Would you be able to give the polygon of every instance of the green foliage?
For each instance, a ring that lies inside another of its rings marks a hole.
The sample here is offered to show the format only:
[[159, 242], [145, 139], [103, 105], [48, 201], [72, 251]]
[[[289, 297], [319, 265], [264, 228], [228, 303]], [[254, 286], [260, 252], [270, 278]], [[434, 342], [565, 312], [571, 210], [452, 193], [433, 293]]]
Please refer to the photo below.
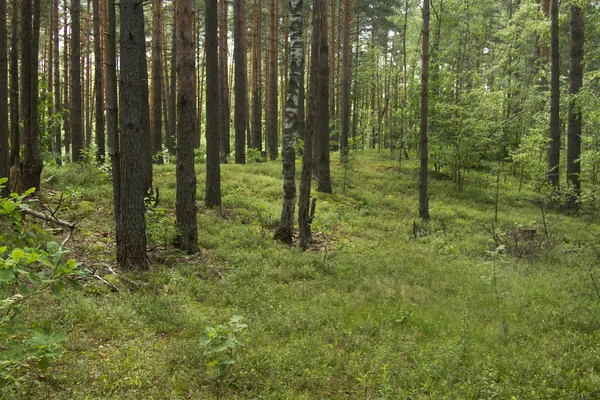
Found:
[[237, 336], [241, 331], [247, 329], [247, 324], [242, 323], [243, 317], [235, 314], [226, 325], [219, 325], [212, 327], [207, 327], [201, 341], [201, 346], [207, 348], [203, 353], [213, 359], [207, 365], [210, 367], [219, 367], [219, 377], [222, 378], [228, 374], [232, 366], [236, 363], [235, 350], [245, 345], [240, 341]]

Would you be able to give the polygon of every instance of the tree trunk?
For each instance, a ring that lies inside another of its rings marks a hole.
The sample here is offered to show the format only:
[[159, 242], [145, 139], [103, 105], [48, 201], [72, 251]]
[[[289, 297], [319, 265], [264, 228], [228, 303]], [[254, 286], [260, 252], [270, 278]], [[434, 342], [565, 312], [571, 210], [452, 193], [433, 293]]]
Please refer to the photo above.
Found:
[[318, 59], [319, 64], [318, 79], [316, 90], [316, 101], [317, 105], [316, 112], [315, 143], [316, 164], [318, 185], [318, 192], [332, 193], [330, 173], [330, 150], [329, 135], [330, 131], [329, 100], [329, 62], [328, 57], [329, 53], [328, 49], [327, 0], [319, 0], [320, 13], [318, 29], [320, 30], [319, 52]]
[[106, 155], [105, 142], [104, 104], [104, 81], [103, 72], [104, 64], [101, 43], [101, 13], [99, 0], [94, 0], [93, 5], [94, 16], [93, 19], [94, 43], [94, 83], [95, 105], [95, 119], [96, 141], [97, 148], [96, 155], [96, 159], [99, 163], [103, 163]]
[[427, 221], [430, 218], [428, 196], [428, 118], [429, 64], [429, 29], [430, 11], [429, 0], [426, 0], [423, 5], [422, 53], [421, 91], [420, 130], [420, 169], [419, 192], [419, 217]]
[[64, 0], [63, 3], [64, 20], [63, 41], [64, 46], [63, 55], [64, 81], [64, 109], [67, 111], [65, 115], [65, 134], [64, 138], [65, 152], [68, 160], [71, 154], [71, 143], [72, 139], [71, 130], [71, 114], [70, 95], [71, 91], [70, 80], [70, 70], [71, 66], [69, 64], [70, 54], [68, 22], [68, 0]]
[[[62, 108], [61, 97], [60, 72], [59, 23], [59, 7], [58, 0], [53, 0], [54, 16], [53, 22], [54, 58], [54, 113], [56, 114], [60, 113]], [[54, 150], [56, 154], [55, 160], [58, 166], [62, 165], [62, 134], [60, 121], [56, 120], [56, 125], [54, 141], [55, 140]]]
[[252, 147], [262, 152], [262, 68], [262, 57], [261, 30], [262, 24], [261, 19], [262, 0], [254, 0], [253, 19], [253, 27], [252, 32], [253, 36], [252, 43], [252, 122]]
[[582, 87], [583, 77], [583, 70], [582, 65], [584, 54], [584, 26], [585, 18], [581, 6], [575, 3], [571, 5], [571, 15], [570, 30], [571, 34], [570, 57], [570, 92], [568, 124], [568, 141], [567, 164], [567, 180], [573, 187], [573, 191], [568, 198], [567, 202], [567, 206], [571, 208], [576, 207], [581, 191], [580, 175], [581, 171], [580, 161], [581, 151], [582, 115], [580, 108], [576, 103], [576, 99]]
[[230, 146], [230, 114], [228, 64], [228, 2], [225, 0], [219, 0], [219, 42], [218, 46], [219, 58], [219, 90], [220, 94], [219, 98], [220, 104], [219, 110], [220, 114], [220, 156], [221, 162], [226, 163], [229, 155], [231, 151]]
[[17, 0], [14, 0], [12, 4], [12, 18], [11, 41], [10, 72], [11, 79], [10, 86], [10, 104], [11, 138], [10, 161], [11, 172], [18, 176], [11, 176], [11, 191], [17, 191], [17, 187], [12, 186], [12, 182], [20, 182], [20, 130], [19, 115], [20, 111], [19, 92], [19, 30], [19, 9]]
[[206, 143], [206, 156], [207, 160], [206, 173], [206, 190], [205, 205], [210, 208], [219, 207], [221, 203], [220, 172], [219, 154], [220, 144], [220, 136], [219, 91], [218, 28], [218, 0], [205, 0], [206, 16], [205, 20], [206, 28]]
[[246, 125], [248, 108], [247, 103], [247, 80], [244, 56], [246, 51], [245, 36], [245, 0], [234, 0], [234, 52], [235, 74], [235, 103], [234, 118], [235, 140], [235, 163], [242, 164], [246, 163], [245, 156]]
[[[0, 0], [0, 93], [3, 95], [0, 95], [0, 178], [8, 178], [10, 174], [9, 141], [8, 108], [8, 98], [6, 95], [8, 92], [8, 77], [7, 73], [8, 69], [7, 32], [7, 7], [6, 0]], [[8, 196], [8, 184], [5, 184], [5, 189], [0, 190], [0, 195]]]
[[143, 3], [136, 0], [120, 0], [120, 83], [120, 126], [121, 170], [120, 191], [122, 252], [118, 261], [120, 266], [126, 270], [147, 270], [149, 266], [146, 251], [146, 231], [144, 198], [146, 194], [145, 167], [146, 147], [144, 141], [148, 140], [149, 125], [145, 116], [149, 113], [144, 25]]
[[283, 140], [282, 162], [283, 174], [283, 199], [282, 212], [278, 229], [275, 234], [275, 238], [285, 243], [292, 244], [296, 194], [295, 169], [295, 156], [296, 138], [298, 131], [299, 113], [300, 72], [303, 67], [303, 29], [302, 22], [303, 0], [290, 0], [291, 11], [290, 22], [290, 65], [286, 101], [286, 116]]
[[[171, 48], [171, 57], [170, 64], [171, 68], [169, 102], [168, 106], [169, 110], [169, 121], [170, 125], [169, 130], [172, 136], [167, 138], [167, 147], [170, 154], [176, 154], [176, 132], [177, 118], [176, 113], [177, 85], [177, 78], [176, 74], [177, 68], [177, 62], [176, 58], [177, 52], [177, 41], [176, 36], [177, 28], [176, 13], [173, 20]], [[176, 7], [178, 0], [174, 0], [174, 7]]]
[[93, 98], [91, 84], [91, 49], [90, 42], [91, 44], [92, 31], [90, 23], [91, 7], [91, 1], [87, 0], [87, 13], [83, 16], [84, 24], [84, 31], [85, 54], [83, 57], [83, 72], [85, 76], [82, 78], [82, 82], [85, 82], [85, 88], [82, 106], [84, 122], [84, 130], [85, 134], [84, 139], [84, 148], [89, 151], [91, 144], [92, 131], [91, 127], [92, 123], [93, 105]]
[[342, 51], [342, 67], [343, 71], [342, 94], [342, 128], [340, 145], [342, 158], [347, 157], [348, 153], [348, 141], [350, 126], [350, 89], [351, 85], [350, 70], [350, 44], [349, 40], [350, 36], [351, 20], [351, 15], [350, 0], [344, 0], [343, 46]]
[[194, 253], [198, 251], [198, 239], [196, 209], [196, 177], [194, 169], [194, 145], [196, 114], [196, 96], [194, 83], [195, 75], [195, 56], [193, 22], [193, 0], [178, 0], [176, 9], [177, 19], [177, 54], [178, 100], [177, 164], [176, 175], [177, 182], [176, 193], [176, 219], [178, 230], [178, 236], [176, 241], [178, 248], [189, 253]]
[[82, 154], [83, 142], [82, 111], [82, 94], [81, 71], [80, 28], [80, 0], [71, 0], [71, 15], [72, 19], [71, 38], [71, 52], [70, 56], [71, 60], [70, 66], [71, 88], [71, 123], [72, 145], [72, 161], [75, 162], [83, 161], [83, 152]]
[[278, 0], [270, 0], [270, 32], [269, 47], [268, 83], [267, 114], [266, 136], [268, 141], [269, 156], [271, 160], [277, 159], [278, 153], [278, 82], [277, 78], [278, 74]]
[[550, 120], [550, 142], [548, 152], [548, 178], [549, 182], [554, 188], [558, 188], [559, 182], [560, 144], [560, 76], [559, 53], [558, 0], [552, 0], [551, 5], [551, 79]]
[[163, 97], [162, 88], [163, 77], [162, 68], [162, 0], [153, 0], [152, 5], [153, 12], [152, 27], [152, 101], [151, 124], [153, 153], [153, 161], [158, 164], [163, 164], [164, 162], [162, 155], [162, 95]]

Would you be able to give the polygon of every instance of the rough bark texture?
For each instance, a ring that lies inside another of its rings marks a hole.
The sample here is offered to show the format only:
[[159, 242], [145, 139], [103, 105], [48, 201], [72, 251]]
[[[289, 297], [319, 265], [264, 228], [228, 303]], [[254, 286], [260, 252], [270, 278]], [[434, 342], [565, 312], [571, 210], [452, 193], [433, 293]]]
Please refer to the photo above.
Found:
[[152, 25], [152, 93], [151, 128], [153, 161], [158, 164], [164, 164], [162, 153], [162, 80], [162, 0], [153, 0], [152, 5], [153, 14]]
[[71, 111], [70, 102], [70, 77], [69, 54], [70, 48], [69, 44], [70, 42], [68, 34], [69, 34], [68, 25], [68, 0], [64, 0], [63, 3], [64, 23], [63, 32], [63, 43], [64, 47], [63, 56], [64, 80], [64, 109], [68, 111], [65, 116], [65, 123], [64, 127], [65, 131], [64, 138], [65, 153], [69, 158], [71, 150], [71, 116], [70, 109]]
[[219, 88], [220, 94], [219, 98], [220, 104], [219, 110], [220, 114], [220, 140], [221, 162], [226, 163], [231, 150], [230, 145], [230, 112], [228, 66], [228, 4], [226, 0], [219, 0], [219, 43], [218, 47], [219, 57]]
[[104, 83], [103, 70], [104, 64], [101, 43], [101, 21], [100, 0], [93, 0], [93, 6], [94, 16], [93, 21], [94, 43], [94, 84], [95, 106], [95, 132], [97, 149], [96, 150], [96, 160], [103, 163], [106, 155], [105, 142], [104, 100]]
[[118, 104], [117, 81], [116, 54], [116, 5], [109, 0], [107, 1], [108, 12], [107, 37], [107, 60], [106, 58], [107, 70], [106, 82], [107, 90], [107, 132], [109, 153], [112, 166], [113, 199], [116, 230], [117, 260], [121, 260], [123, 251], [122, 250], [123, 244], [121, 222], [121, 195], [120, 191], [121, 185], [120, 149], [118, 123]]
[[[176, 74], [177, 68], [177, 63], [176, 56], [177, 52], [176, 27], [177, 23], [175, 14], [173, 21], [171, 56], [170, 65], [171, 69], [170, 82], [170, 90], [168, 103], [169, 123], [170, 124], [169, 129], [171, 135], [167, 137], [167, 148], [170, 154], [176, 154], [176, 130], [177, 120], [176, 116], [177, 82]], [[176, 8], [178, 0], [174, 0], [174, 6]]]
[[420, 168], [419, 191], [419, 217], [426, 220], [431, 216], [429, 215], [428, 188], [428, 121], [429, 61], [429, 27], [430, 13], [429, 0], [426, 0], [423, 5], [422, 52], [421, 88], [420, 133], [419, 149], [420, 153]]
[[205, 19], [206, 29], [206, 137], [207, 146], [206, 153], [207, 162], [206, 171], [206, 190], [205, 205], [210, 208], [221, 206], [220, 171], [219, 157], [220, 143], [219, 87], [218, 48], [218, 0], [205, 0], [205, 5], [206, 17]]
[[560, 87], [559, 42], [558, 9], [558, 0], [552, 0], [551, 5], [551, 83], [550, 88], [551, 92], [550, 107], [550, 140], [548, 152], [548, 178], [549, 182], [553, 187], [557, 188], [559, 184], [560, 143]]
[[118, 260], [120, 266], [126, 270], [147, 270], [149, 266], [146, 254], [146, 231], [144, 198], [147, 188], [143, 178], [145, 173], [143, 164], [145, 155], [144, 142], [148, 140], [148, 130], [142, 114], [149, 112], [147, 81], [147, 72], [145, 60], [145, 45], [143, 4], [137, 0], [120, 0], [120, 83], [120, 147], [121, 151], [120, 204], [122, 251]]
[[245, 63], [245, 54], [246, 50], [245, 35], [245, 0], [234, 0], [234, 43], [235, 91], [234, 125], [235, 133], [235, 162], [241, 164], [246, 163], [245, 154], [245, 145], [248, 108], [247, 101], [247, 77]]
[[342, 60], [343, 77], [342, 86], [342, 115], [341, 119], [342, 125], [341, 139], [340, 144], [342, 157], [346, 157], [348, 153], [348, 141], [350, 126], [350, 53], [350, 42], [349, 42], [351, 22], [351, 17], [350, 0], [344, 0], [344, 16], [343, 37]]
[[329, 108], [329, 73], [330, 75], [328, 55], [329, 55], [327, 11], [328, 5], [326, 0], [319, 0], [320, 13], [319, 26], [319, 65], [316, 99], [317, 102], [315, 136], [316, 174], [318, 182], [317, 191], [327, 193], [332, 193], [330, 173], [330, 160], [329, 125], [330, 121]]
[[71, 28], [71, 44], [70, 67], [71, 89], [71, 119], [72, 151], [72, 162], [83, 161], [83, 155], [82, 151], [83, 147], [82, 104], [81, 62], [80, 33], [81, 26], [80, 23], [80, 0], [71, 0], [71, 15], [72, 19]]
[[39, 115], [38, 104], [38, 64], [40, 21], [40, 0], [34, 0], [32, 5], [31, 0], [27, 0], [23, 2], [22, 14], [22, 36], [23, 40], [21, 68], [22, 72], [22, 79], [21, 92], [23, 96], [22, 102], [24, 126], [23, 161], [21, 174], [22, 188], [26, 190], [33, 187], [37, 190], [40, 188], [40, 180], [43, 164], [38, 141], [38, 119]]
[[[62, 110], [61, 95], [60, 72], [60, 57], [59, 24], [59, 13], [58, 0], [53, 0], [54, 16], [53, 23], [54, 57], [54, 113], [58, 114]], [[54, 134], [54, 151], [56, 154], [55, 160], [58, 165], [62, 165], [62, 137], [60, 121], [56, 121], [56, 128]]]
[[278, 72], [278, 0], [270, 0], [270, 34], [268, 50], [269, 54], [268, 71], [268, 86], [267, 107], [267, 114], [266, 135], [268, 143], [269, 158], [274, 161], [278, 155], [278, 78], [277, 80]]
[[196, 110], [195, 89], [194, 83], [195, 75], [195, 57], [193, 19], [193, 0], [178, 0], [176, 9], [177, 19], [177, 46], [178, 52], [177, 56], [178, 108], [177, 140], [176, 199], [176, 221], [178, 229], [178, 236], [176, 241], [178, 248], [189, 253], [194, 253], [198, 251], [198, 239], [196, 209], [196, 177], [194, 169], [194, 145]]
[[568, 199], [568, 206], [572, 208], [576, 206], [581, 190], [580, 176], [581, 168], [579, 159], [581, 154], [582, 114], [576, 102], [576, 98], [581, 89], [583, 81], [583, 70], [582, 65], [584, 53], [584, 24], [585, 18], [582, 8], [576, 4], [571, 5], [571, 14], [570, 31], [571, 35], [570, 56], [570, 92], [571, 98], [569, 104], [568, 129], [567, 175], [567, 180], [573, 187], [573, 193]]
[[[7, 73], [8, 69], [7, 50], [7, 13], [6, 0], [0, 0], [0, 178], [8, 178], [10, 173], [9, 144], [8, 106], [7, 98], [8, 88], [8, 77]], [[0, 190], [0, 194], [8, 194], [7, 188]]]
[[[19, 174], [20, 155], [19, 153], [20, 141], [20, 133], [19, 114], [20, 110], [19, 91], [19, 46], [18, 41], [19, 35], [18, 31], [19, 25], [19, 8], [16, 0], [12, 3], [12, 18], [11, 41], [10, 72], [11, 79], [10, 86], [10, 114], [11, 130], [10, 135], [11, 139], [10, 158], [10, 166], [15, 175]], [[20, 180], [20, 177], [11, 175], [11, 182]], [[13, 191], [17, 188], [11, 187]]]
[[303, 0], [290, 0], [291, 13], [290, 22], [290, 45], [291, 49], [289, 75], [286, 99], [286, 115], [283, 139], [282, 161], [283, 179], [283, 198], [282, 211], [278, 230], [274, 238], [292, 244], [296, 194], [295, 169], [295, 156], [296, 138], [298, 131], [299, 113], [300, 72], [303, 67], [303, 54], [302, 22]]
[[262, 72], [261, 29], [261, 16], [262, 0], [254, 0], [252, 39], [252, 121], [251, 125], [252, 133], [252, 147], [262, 152]]

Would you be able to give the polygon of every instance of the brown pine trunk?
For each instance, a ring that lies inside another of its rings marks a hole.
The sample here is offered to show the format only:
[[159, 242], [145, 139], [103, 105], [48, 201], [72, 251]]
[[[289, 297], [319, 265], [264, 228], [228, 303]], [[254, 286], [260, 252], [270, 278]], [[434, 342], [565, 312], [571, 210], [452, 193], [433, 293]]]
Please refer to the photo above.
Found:
[[71, 38], [70, 70], [71, 84], [71, 123], [72, 145], [72, 161], [75, 162], [83, 161], [83, 155], [82, 151], [83, 147], [82, 107], [82, 93], [81, 70], [80, 29], [80, 0], [71, 0], [71, 15], [72, 19]]
[[350, 44], [349, 40], [350, 34], [351, 17], [350, 0], [344, 0], [344, 17], [342, 59], [343, 80], [342, 85], [342, 128], [340, 145], [342, 158], [348, 157], [348, 141], [350, 125], [350, 51]]
[[[170, 125], [169, 130], [171, 133], [170, 141], [167, 139], [167, 147], [171, 155], [176, 153], [176, 130], [177, 118], [176, 114], [177, 82], [176, 72], [177, 64], [176, 56], [177, 52], [177, 44], [176, 33], [177, 31], [176, 24], [177, 26], [176, 15], [174, 15], [172, 32], [171, 49], [171, 58], [170, 62], [171, 72], [170, 79], [169, 102], [168, 109], [169, 107], [169, 121]], [[174, 0], [173, 5], [176, 8], [178, 0]]]
[[429, 26], [430, 12], [429, 1], [426, 0], [423, 5], [422, 52], [421, 92], [421, 108], [420, 113], [421, 117], [420, 128], [420, 169], [419, 192], [419, 217], [426, 220], [430, 218], [429, 212], [428, 197], [428, 120], [429, 60]]
[[[53, 23], [54, 57], [54, 111], [57, 115], [62, 109], [60, 75], [59, 26], [59, 13], [58, 0], [53, 0], [54, 16]], [[62, 134], [60, 121], [55, 121], [56, 125], [54, 140], [55, 141], [54, 150], [56, 154], [55, 160], [58, 165], [62, 165]]]
[[206, 28], [206, 144], [206, 157], [207, 161], [206, 170], [206, 190], [205, 205], [210, 208], [219, 207], [221, 203], [220, 172], [219, 154], [220, 146], [220, 138], [219, 91], [218, 28], [218, 0], [205, 0], [206, 16], [205, 20]]
[[[10, 174], [9, 141], [8, 108], [8, 98], [5, 93], [8, 93], [8, 77], [7, 73], [8, 69], [7, 34], [7, 7], [6, 0], [0, 0], [0, 93], [3, 93], [0, 96], [0, 178], [8, 178]], [[0, 191], [0, 195], [4, 196], [8, 195], [8, 185], [4, 184], [5, 188]]]
[[20, 111], [19, 90], [19, 9], [17, 1], [13, 1], [12, 6], [11, 52], [10, 59], [10, 74], [11, 78], [10, 87], [10, 102], [11, 142], [10, 157], [11, 179], [11, 191], [19, 191], [17, 185], [12, 184], [20, 182], [20, 130], [19, 115]]
[[[46, 29], [47, 43], [47, 57], [44, 62], [47, 68], [48, 86], [48, 105], [47, 112], [49, 121], [53, 119], [54, 110], [53, 105], [54, 98], [53, 94], [55, 89], [53, 67], [54, 69], [54, 33], [53, 29], [54, 11], [52, 7], [50, 18], [50, 29]], [[54, 137], [56, 126], [47, 126], [48, 135], [46, 139], [47, 147], [47, 151], [52, 154], [54, 144], [53, 135]]]
[[162, 106], [163, 102], [162, 83], [163, 83], [162, 72], [162, 0], [153, 0], [152, 5], [153, 14], [152, 25], [152, 95], [151, 103], [152, 105], [151, 114], [151, 131], [153, 150], [153, 161], [158, 164], [163, 164], [164, 162], [162, 155]]
[[549, 182], [554, 188], [558, 188], [559, 182], [560, 144], [560, 81], [559, 46], [558, 6], [558, 0], [552, 0], [551, 5], [551, 78], [550, 121], [550, 142], [548, 152], [548, 178]]
[[235, 140], [235, 163], [242, 164], [246, 163], [245, 154], [245, 147], [248, 105], [247, 107], [247, 78], [245, 64], [245, 55], [246, 51], [245, 36], [245, 0], [234, 0], [234, 53], [235, 75], [235, 101], [234, 118]]
[[71, 67], [69, 63], [70, 57], [70, 51], [73, 51], [70, 47], [68, 24], [68, 0], [64, 0], [63, 3], [64, 21], [63, 34], [63, 43], [64, 47], [63, 54], [64, 81], [64, 109], [67, 111], [65, 115], [65, 126], [64, 124], [65, 134], [64, 138], [65, 152], [68, 159], [71, 155], [71, 144], [72, 140], [71, 123], [71, 103], [70, 105], [71, 97], [70, 74]]
[[329, 98], [329, 115], [331, 119], [335, 120], [335, 83], [336, 61], [336, 53], [335, 55], [336, 48], [335, 44], [336, 32], [336, 0], [330, 0], [330, 27], [331, 25], [329, 40], [330, 40], [329, 47], [329, 52], [328, 56], [329, 62], [329, 91], [330, 89]]
[[103, 163], [106, 155], [105, 144], [104, 101], [104, 89], [103, 84], [104, 80], [103, 73], [104, 64], [101, 43], [101, 19], [100, 0], [94, 0], [93, 4], [94, 10], [93, 24], [94, 38], [94, 58], [95, 62], [94, 69], [94, 83], [95, 105], [95, 130], [97, 150], [96, 153], [96, 159], [99, 163]]
[[85, 82], [85, 92], [82, 105], [84, 114], [85, 128], [85, 135], [84, 148], [89, 150], [91, 146], [92, 134], [92, 129], [93, 101], [91, 71], [91, 41], [92, 33], [90, 21], [91, 9], [91, 1], [87, 0], [87, 8], [86, 15], [82, 16], [85, 22], [84, 27], [86, 48], [84, 58], [84, 71], [85, 75], [82, 79], [82, 82]]
[[168, 107], [170, 95], [169, 84], [169, 73], [167, 53], [167, 41], [166, 26], [163, 22], [161, 34], [162, 40], [162, 56], [163, 74], [161, 78], [161, 83], [163, 92], [162, 95], [163, 103], [162, 107], [165, 130], [165, 145], [168, 151], [170, 145], [172, 145], [173, 134], [171, 131], [170, 115], [169, 114]]
[[252, 121], [251, 125], [252, 133], [252, 147], [262, 152], [262, 63], [262, 57], [261, 30], [262, 24], [261, 19], [262, 0], [254, 0], [253, 16], [252, 61]]
[[194, 169], [194, 145], [196, 114], [196, 97], [194, 81], [196, 75], [193, 24], [193, 0], [178, 0], [176, 9], [177, 19], [177, 55], [178, 105], [177, 160], [176, 177], [177, 181], [176, 194], [176, 219], [178, 230], [178, 236], [176, 241], [178, 248], [189, 253], [194, 253], [198, 251], [198, 237], [196, 211], [196, 177]]
[[328, 46], [327, 0], [319, 0], [320, 14], [318, 30], [320, 30], [319, 39], [319, 53], [318, 58], [319, 68], [317, 77], [316, 94], [316, 116], [315, 136], [316, 174], [318, 182], [317, 191], [327, 193], [332, 193], [330, 174], [330, 150], [329, 135], [330, 129], [329, 125], [330, 121], [329, 108], [329, 77], [330, 73], [328, 55], [329, 55]]
[[220, 94], [219, 98], [220, 102], [220, 156], [221, 162], [226, 163], [231, 150], [230, 145], [230, 112], [228, 64], [228, 2], [225, 0], [219, 0], [219, 86]]
[[268, 79], [267, 116], [266, 134], [268, 142], [269, 156], [271, 160], [277, 159], [278, 153], [278, 69], [278, 0], [270, 0], [270, 31], [268, 67]]

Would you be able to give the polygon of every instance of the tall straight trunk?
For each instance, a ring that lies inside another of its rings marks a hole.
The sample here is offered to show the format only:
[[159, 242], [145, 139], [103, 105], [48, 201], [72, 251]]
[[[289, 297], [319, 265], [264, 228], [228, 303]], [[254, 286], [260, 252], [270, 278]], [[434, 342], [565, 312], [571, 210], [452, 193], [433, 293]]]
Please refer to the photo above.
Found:
[[68, 23], [68, 18], [69, 14], [68, 9], [68, 0], [63, 0], [64, 23], [63, 32], [63, 47], [64, 45], [63, 54], [64, 81], [64, 109], [67, 111], [65, 115], [65, 134], [64, 138], [65, 152], [68, 158], [71, 154], [72, 131], [71, 133], [71, 91], [70, 70], [72, 66], [69, 64], [71, 48], [70, 45]]
[[10, 68], [10, 114], [11, 130], [10, 134], [11, 138], [10, 158], [11, 176], [11, 191], [17, 191], [17, 185], [12, 185], [13, 182], [16, 183], [20, 181], [20, 176], [14, 176], [11, 174], [19, 175], [20, 161], [20, 128], [19, 115], [20, 111], [19, 92], [19, 8], [17, 0], [14, 0], [12, 4], [12, 16]]
[[344, 0], [344, 12], [343, 35], [342, 60], [343, 77], [342, 86], [342, 128], [340, 145], [342, 157], [346, 157], [348, 153], [348, 141], [350, 126], [350, 89], [351, 85], [350, 76], [350, 39], [351, 17], [350, 0]]
[[120, 193], [121, 219], [120, 224], [122, 245], [119, 264], [124, 270], [147, 270], [149, 266], [146, 253], [146, 231], [144, 198], [146, 194], [145, 169], [146, 146], [143, 141], [148, 141], [149, 120], [143, 116], [149, 114], [143, 4], [137, 0], [120, 0], [120, 7], [120, 110], [120, 136], [121, 162]]
[[560, 144], [560, 78], [559, 49], [558, 0], [552, 0], [551, 5], [551, 92], [550, 107], [550, 142], [548, 152], [548, 178], [549, 182], [554, 188], [558, 188], [559, 182]]
[[316, 100], [317, 104], [316, 115], [315, 140], [315, 149], [317, 174], [318, 185], [317, 189], [319, 192], [332, 193], [330, 173], [330, 151], [329, 134], [330, 130], [329, 99], [329, 77], [330, 73], [328, 55], [329, 55], [328, 46], [327, 0], [319, 0], [320, 12], [319, 24], [318, 29], [320, 30], [319, 53], [318, 59], [319, 65], [316, 90]]
[[84, 146], [88, 151], [91, 147], [92, 129], [91, 130], [92, 123], [93, 105], [91, 70], [91, 43], [92, 31], [90, 22], [91, 8], [91, 1], [87, 0], [87, 10], [83, 18], [85, 22], [84, 26], [85, 44], [85, 53], [82, 61], [85, 68], [83, 69], [84, 77], [82, 77], [82, 82], [85, 82], [85, 93], [83, 97], [83, 101], [82, 106], [84, 122], [84, 130], [85, 134], [84, 141]]
[[245, 147], [248, 105], [247, 104], [247, 78], [245, 64], [245, 54], [246, 50], [245, 35], [245, 0], [234, 0], [234, 41], [235, 95], [234, 124], [235, 134], [235, 162], [241, 164], [246, 163], [245, 154]]
[[261, 19], [262, 0], [254, 0], [253, 16], [252, 43], [252, 121], [251, 125], [252, 133], [252, 147], [262, 152], [262, 51], [261, 34], [262, 23]]
[[430, 11], [429, 0], [426, 0], [423, 5], [422, 53], [421, 90], [420, 131], [420, 169], [419, 192], [419, 217], [426, 220], [430, 218], [429, 210], [428, 185], [428, 126], [429, 68], [429, 55]]
[[329, 76], [329, 114], [330, 118], [335, 120], [335, 86], [336, 64], [336, 53], [335, 55], [336, 48], [335, 44], [336, 34], [336, 0], [330, 0], [330, 25], [331, 27], [329, 39], [329, 54], [328, 52], [329, 68], [330, 73]]
[[21, 178], [23, 189], [34, 188], [39, 191], [41, 174], [43, 167], [43, 163], [38, 141], [38, 121], [39, 117], [38, 100], [38, 64], [40, 21], [40, 0], [34, 0], [32, 5], [31, 0], [24, 0], [22, 11], [22, 56], [21, 60], [22, 76], [22, 84], [21, 88], [24, 126], [24, 141], [23, 154], [24, 154]]
[[266, 135], [268, 139], [269, 158], [274, 161], [278, 155], [278, 77], [278, 24], [278, 0], [270, 0], [270, 28], [269, 53], [269, 59], [268, 74], [269, 78], [268, 87], [268, 94], [267, 105], [268, 103], [267, 116]]
[[[50, 28], [46, 29], [47, 41], [47, 58], [44, 59], [45, 67], [47, 67], [48, 87], [48, 103], [47, 112], [49, 121], [53, 119], [54, 109], [53, 105], [54, 99], [53, 93], [55, 89], [54, 76], [53, 70], [54, 66], [54, 32], [53, 28], [54, 12], [53, 8], [51, 8], [50, 19]], [[47, 147], [49, 153], [53, 153], [55, 126], [47, 126], [48, 135], [46, 139]]]
[[163, 81], [162, 66], [162, 0], [153, 0], [152, 5], [153, 14], [152, 25], [152, 94], [151, 127], [152, 143], [153, 147], [152, 151], [154, 163], [163, 164], [164, 162], [162, 155], [162, 85]]
[[[168, 106], [169, 112], [169, 121], [170, 125], [169, 130], [172, 135], [168, 141], [167, 139], [167, 148], [170, 154], [176, 154], [176, 127], [177, 123], [176, 110], [177, 88], [177, 62], [176, 58], [177, 54], [177, 39], [176, 37], [177, 27], [176, 13], [173, 19], [173, 22], [171, 48], [171, 57], [170, 64], [171, 70], [170, 81], [169, 102]], [[178, 0], [174, 0], [174, 7], [176, 7]]]
[[295, 167], [295, 156], [296, 138], [298, 131], [299, 119], [303, 117], [299, 113], [300, 72], [303, 68], [303, 29], [302, 22], [303, 0], [290, 0], [290, 7], [291, 11], [290, 20], [290, 64], [286, 98], [286, 115], [283, 139], [282, 164], [283, 176], [283, 198], [282, 211], [278, 230], [275, 234], [275, 238], [291, 245], [293, 237], [293, 231], [296, 196]]
[[169, 87], [169, 73], [167, 53], [167, 37], [165, 24], [164, 21], [161, 25], [162, 49], [162, 71], [163, 73], [161, 77], [162, 95], [162, 104], [163, 122], [165, 129], [165, 145], [167, 149], [172, 138], [173, 134], [170, 130], [170, 117], [168, 111], [168, 103], [170, 94]]
[[221, 162], [226, 163], [229, 155], [231, 151], [230, 146], [230, 113], [228, 65], [228, 2], [225, 0], [219, 0], [219, 43], [218, 47], [219, 57], [219, 88], [220, 94], [219, 98], [220, 102], [220, 154]]
[[107, 111], [107, 132], [109, 155], [112, 168], [113, 201], [114, 207], [116, 243], [117, 251], [117, 260], [123, 259], [123, 242], [121, 218], [121, 175], [119, 125], [116, 57], [117, 52], [116, 25], [116, 4], [108, 0], [107, 5], [108, 10], [107, 21], [107, 55], [106, 59], [107, 71], [106, 81], [107, 93], [106, 105]]
[[94, 43], [94, 83], [95, 105], [95, 133], [97, 150], [96, 153], [96, 161], [103, 163], [106, 155], [105, 142], [104, 100], [104, 91], [103, 84], [104, 80], [103, 73], [104, 64], [101, 43], [101, 19], [100, 0], [94, 0], [93, 5], [94, 16], [93, 19]]
[[[300, 72], [299, 83], [299, 107], [298, 112], [299, 116], [298, 137], [304, 142], [306, 124], [305, 105], [306, 92], [305, 87], [305, 81], [306, 69], [305, 65], [306, 55], [306, 45], [303, 40], [302, 53], [302, 64], [303, 66]], [[302, 20], [301, 21], [303, 28], [305, 25], [304, 20], [305, 22], [304, 10], [301, 15]]]
[[[62, 104], [60, 77], [60, 51], [59, 28], [59, 7], [58, 0], [53, 0], [54, 16], [53, 23], [54, 57], [54, 113], [57, 114], [61, 112]], [[55, 160], [58, 165], [62, 165], [62, 139], [61, 124], [59, 120], [55, 121], [56, 127], [54, 134], [54, 142], [55, 140], [54, 150], [56, 154]]]
[[581, 150], [582, 118], [582, 114], [580, 109], [576, 103], [576, 99], [582, 87], [583, 77], [583, 71], [582, 64], [584, 55], [585, 29], [585, 19], [583, 11], [580, 5], [576, 3], [571, 5], [571, 11], [570, 32], [571, 36], [570, 55], [570, 92], [568, 124], [568, 141], [567, 164], [567, 180], [573, 187], [573, 193], [569, 196], [567, 205], [571, 207], [575, 207], [580, 196], [581, 188], [580, 176], [581, 170], [580, 162]]
[[207, 161], [206, 170], [206, 190], [205, 205], [210, 208], [221, 206], [220, 169], [219, 157], [220, 141], [219, 94], [218, 29], [218, 0], [205, 0], [205, 6], [206, 16], [205, 20], [206, 32], [206, 140], [206, 157]]
[[71, 52], [70, 57], [71, 61], [70, 65], [71, 89], [71, 123], [72, 145], [72, 162], [83, 161], [83, 137], [82, 114], [82, 93], [81, 70], [80, 28], [80, 7], [81, 5], [80, 0], [71, 0], [71, 14], [72, 20], [71, 27]]
[[[0, 0], [0, 95], [0, 178], [8, 178], [10, 174], [9, 141], [8, 108], [8, 98], [6, 94], [8, 93], [8, 77], [7, 73], [8, 69], [7, 30], [7, 7], [6, 0]], [[8, 195], [8, 184], [6, 188], [0, 191], [0, 195]]]
[[196, 210], [196, 177], [194, 169], [194, 145], [196, 114], [196, 96], [194, 83], [195, 75], [195, 59], [193, 17], [193, 0], [179, 0], [176, 7], [177, 21], [177, 53], [178, 101], [178, 130], [176, 178], [177, 182], [176, 193], [176, 221], [178, 229], [177, 245], [180, 249], [189, 253], [194, 253], [198, 251], [198, 238]]

